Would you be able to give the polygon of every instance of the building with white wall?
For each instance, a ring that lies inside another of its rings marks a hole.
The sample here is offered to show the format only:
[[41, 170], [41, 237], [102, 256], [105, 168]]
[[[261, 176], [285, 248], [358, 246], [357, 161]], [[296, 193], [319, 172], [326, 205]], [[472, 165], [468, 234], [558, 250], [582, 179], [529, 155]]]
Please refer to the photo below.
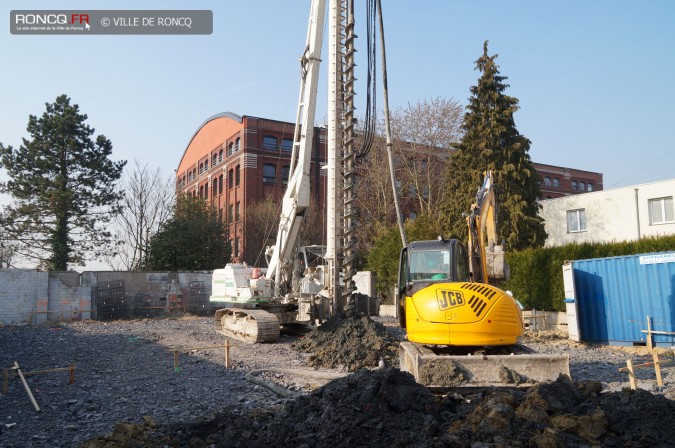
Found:
[[540, 201], [542, 208], [539, 214], [545, 220], [545, 228], [548, 235], [546, 247], [557, 246], [573, 243], [627, 241], [653, 236], [675, 234], [675, 220], [673, 204], [675, 193], [675, 179], [562, 197]]

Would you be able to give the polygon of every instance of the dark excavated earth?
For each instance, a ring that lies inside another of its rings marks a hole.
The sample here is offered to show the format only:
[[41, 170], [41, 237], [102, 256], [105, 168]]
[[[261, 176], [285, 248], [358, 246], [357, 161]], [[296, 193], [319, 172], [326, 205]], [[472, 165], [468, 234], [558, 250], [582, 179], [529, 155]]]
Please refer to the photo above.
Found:
[[[192, 318], [58, 324], [54, 326], [0, 328], [0, 362], [4, 367], [18, 360], [26, 370], [78, 363], [77, 381], [69, 386], [63, 374], [37, 375], [28, 379], [44, 411], [35, 413], [19, 382], [12, 379], [9, 391], [0, 401], [0, 447], [261, 447], [544, 447], [671, 447], [675, 438], [675, 404], [672, 400], [675, 382], [675, 368], [663, 366], [665, 388], [654, 387], [653, 369], [638, 370], [639, 390], [628, 390], [627, 374], [618, 371], [630, 356], [637, 363], [650, 359], [643, 350], [573, 343], [558, 332], [527, 332], [525, 344], [543, 353], [570, 353], [572, 378], [562, 377], [554, 382], [521, 389], [451, 389], [437, 395], [417, 384], [409, 374], [397, 370], [397, 343], [404, 335], [391, 318], [370, 318], [354, 313], [334, 318], [306, 336], [285, 335], [275, 344], [242, 344], [232, 340], [230, 368], [225, 370], [223, 350], [197, 350], [181, 355], [179, 370], [174, 369], [168, 348], [206, 346], [224, 343], [224, 338], [213, 331], [210, 319]], [[265, 388], [246, 380], [254, 371], [260, 380], [291, 391], [294, 398], [282, 398]], [[382, 359], [386, 368], [376, 367]]]

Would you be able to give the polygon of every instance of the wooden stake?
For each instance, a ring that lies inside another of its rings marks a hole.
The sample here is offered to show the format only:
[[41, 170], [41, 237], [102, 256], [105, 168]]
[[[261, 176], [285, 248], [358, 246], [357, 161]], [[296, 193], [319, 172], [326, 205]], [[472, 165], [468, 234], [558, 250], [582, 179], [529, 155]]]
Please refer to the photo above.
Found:
[[229, 369], [229, 351], [230, 347], [229, 344], [229, 340], [226, 340], [225, 343], [225, 365], [226, 369]]
[[633, 362], [631, 358], [626, 361], [629, 375], [629, 378], [630, 386], [632, 390], [636, 390], [637, 388], [636, 380], [634, 372]]
[[75, 363], [71, 363], [69, 369], [69, 384], [73, 384], [75, 381], [75, 370], [76, 366]]
[[653, 344], [651, 328], [651, 321], [650, 316], [647, 316], [647, 344], [649, 353], [653, 353]]
[[178, 371], [178, 350], [174, 350], [174, 371]]
[[654, 365], [656, 375], [657, 383], [658, 386], [661, 387], [663, 386], [660, 363], [659, 361], [658, 354], [655, 352], [652, 353], [653, 357]]
[[21, 371], [17, 362], [14, 362], [14, 364], [13, 369], [17, 371], [26, 391], [34, 407], [37, 412], [40, 412], [41, 410], [34, 397]]

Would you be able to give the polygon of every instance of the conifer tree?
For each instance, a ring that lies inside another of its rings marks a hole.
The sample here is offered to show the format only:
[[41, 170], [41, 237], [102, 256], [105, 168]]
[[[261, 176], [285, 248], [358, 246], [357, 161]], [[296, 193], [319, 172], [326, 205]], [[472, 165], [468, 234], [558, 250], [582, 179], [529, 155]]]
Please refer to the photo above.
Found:
[[111, 218], [120, 211], [119, 203], [121, 195], [115, 186], [127, 161], [114, 162], [109, 158], [112, 152], [112, 144], [105, 136], [99, 135], [92, 141], [95, 130], [86, 124], [87, 114], [79, 114], [79, 107], [65, 95], [60, 95], [53, 104], [46, 103], [46, 110], [41, 117], [30, 115], [27, 129], [32, 139], [23, 139], [23, 143], [18, 149], [0, 144], [1, 164], [10, 179], [1, 185], [0, 191], [9, 194], [13, 200], [11, 205], [4, 207], [0, 221], [4, 231], [3, 237], [16, 243], [16, 253], [24, 258], [37, 261], [37, 266], [52, 270], [66, 271], [69, 264], [83, 264], [88, 256], [98, 256], [107, 251], [112, 236], [106, 227]]
[[210, 270], [222, 268], [230, 261], [231, 249], [223, 223], [218, 217], [216, 209], [206, 204], [205, 200], [187, 195], [177, 197], [173, 215], [150, 239], [145, 269], [152, 270]]
[[462, 214], [470, 211], [470, 206], [476, 199], [476, 193], [483, 181], [483, 173], [487, 170], [492, 170], [495, 176], [495, 186], [498, 222], [497, 227], [499, 243], [504, 243], [508, 251], [543, 245], [546, 237], [542, 219], [537, 215], [540, 205], [536, 202], [539, 194], [538, 176], [529, 155], [530, 141], [517, 131], [513, 114], [519, 109], [518, 99], [505, 94], [507, 77], [501, 75], [495, 61], [497, 55], [488, 56], [488, 42], [485, 41], [483, 54], [476, 62], [476, 69], [482, 73], [477, 85], [470, 88], [472, 95], [464, 117], [463, 129], [464, 134], [451, 159], [447, 176], [449, 193], [442, 205], [443, 222], [453, 236], [465, 240], [467, 235], [466, 221]]

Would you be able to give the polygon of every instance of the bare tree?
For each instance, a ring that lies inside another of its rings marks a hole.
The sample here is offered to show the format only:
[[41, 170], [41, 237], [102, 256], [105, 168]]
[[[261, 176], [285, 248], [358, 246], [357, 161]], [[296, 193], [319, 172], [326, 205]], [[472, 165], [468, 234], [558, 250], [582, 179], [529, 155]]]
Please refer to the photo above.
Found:
[[175, 186], [173, 176], [164, 176], [160, 168], [150, 168], [148, 164], [142, 165], [134, 159], [133, 171], [126, 170], [121, 183], [123, 194], [123, 210], [113, 224], [113, 233], [116, 239], [117, 253], [109, 256], [107, 261], [114, 270], [139, 270], [144, 268], [146, 259], [149, 240], [166, 221], [171, 216], [175, 195]]
[[247, 205], [245, 212], [246, 234], [246, 238], [244, 249], [243, 260], [250, 265], [255, 266], [266, 266], [265, 257], [265, 250], [267, 246], [273, 245], [275, 240], [279, 222], [279, 201], [275, 201], [272, 196], [268, 196], [258, 203]]
[[[446, 168], [452, 152], [451, 145], [461, 139], [461, 127], [463, 116], [463, 109], [459, 103], [450, 99], [437, 98], [423, 101], [393, 110], [391, 117], [391, 123], [397, 187], [402, 200], [403, 211], [410, 217], [410, 212], [423, 213], [433, 217], [438, 215], [440, 201], [449, 193], [446, 187]], [[396, 218], [385, 143], [383, 138], [377, 138], [369, 154], [358, 166], [359, 179], [357, 189], [359, 220], [360, 226], [356, 229], [360, 252], [365, 253], [369, 252], [382, 227], [393, 225]]]
[[451, 145], [460, 141], [464, 108], [456, 101], [451, 99], [435, 98], [397, 109], [392, 114], [392, 132], [394, 140], [399, 143], [395, 148], [397, 171], [400, 176], [401, 187], [401, 196], [416, 203], [409, 205], [419, 213], [424, 213], [431, 217], [438, 215], [439, 205], [448, 193], [445, 183], [446, 168], [452, 152]]
[[[275, 200], [273, 196], [267, 196], [264, 200], [246, 207], [246, 240], [244, 252], [244, 261], [250, 265], [259, 266], [265, 266], [265, 251], [267, 247], [275, 244], [280, 217], [281, 207], [280, 199]], [[298, 236], [297, 246], [325, 243], [325, 210], [321, 210], [315, 201], [311, 201]]]

